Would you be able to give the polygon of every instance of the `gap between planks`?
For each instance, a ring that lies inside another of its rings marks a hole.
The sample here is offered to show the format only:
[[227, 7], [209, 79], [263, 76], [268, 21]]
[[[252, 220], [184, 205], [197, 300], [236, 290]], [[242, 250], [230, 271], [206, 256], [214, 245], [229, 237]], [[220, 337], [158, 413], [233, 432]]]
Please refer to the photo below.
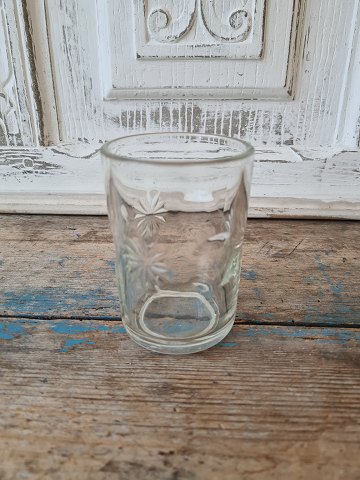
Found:
[[[304, 328], [322, 328], [347, 329], [360, 330], [360, 325], [349, 324], [340, 322], [336, 324], [322, 323], [320, 322], [315, 324], [310, 322], [296, 322], [292, 321], [288, 322], [266, 321], [243, 321], [239, 318], [235, 318], [234, 326], [254, 327], [258, 326], [281, 327]], [[81, 317], [79, 316], [73, 317], [57, 315], [43, 315], [20, 314], [16, 315], [12, 315], [11, 319], [20, 320], [49, 321], [65, 321], [84, 322], [88, 321], [97, 322], [118, 322], [123, 323], [121, 317], [103, 316], [87, 316]], [[8, 315], [0, 314], [0, 321], [5, 321], [10, 318]]]

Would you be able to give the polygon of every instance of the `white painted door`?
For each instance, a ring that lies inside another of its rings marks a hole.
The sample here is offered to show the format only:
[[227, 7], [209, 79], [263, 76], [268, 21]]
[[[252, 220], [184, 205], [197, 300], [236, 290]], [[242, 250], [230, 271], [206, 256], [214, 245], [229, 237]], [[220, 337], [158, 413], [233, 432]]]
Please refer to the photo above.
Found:
[[0, 26], [0, 139], [2, 164], [0, 168], [0, 207], [2, 211], [39, 211], [96, 213], [105, 211], [100, 163], [97, 151], [103, 141], [117, 136], [144, 131], [199, 131], [240, 137], [254, 144], [257, 150], [250, 214], [254, 216], [273, 215], [299, 215], [359, 218], [360, 194], [359, 140], [360, 120], [360, 9], [358, 0], [170, 0], [47, 0], [41, 1], [0, 0], [1, 21]]

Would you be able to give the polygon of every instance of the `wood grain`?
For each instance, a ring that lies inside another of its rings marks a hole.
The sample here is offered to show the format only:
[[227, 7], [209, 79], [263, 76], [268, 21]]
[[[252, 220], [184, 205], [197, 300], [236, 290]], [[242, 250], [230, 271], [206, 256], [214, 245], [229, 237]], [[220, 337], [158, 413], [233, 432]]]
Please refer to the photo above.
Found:
[[119, 322], [39, 321], [10, 318], [0, 324], [0, 391], [0, 479], [5, 480], [17, 478], [89, 479], [186, 480], [218, 479], [295, 480], [299, 479], [358, 480], [360, 468], [359, 450], [360, 442], [360, 335], [357, 329], [340, 329], [252, 326], [237, 326], [219, 346], [197, 355], [178, 357], [156, 355], [136, 346], [128, 338]]
[[0, 145], [12, 146], [27, 145], [37, 146], [42, 140], [41, 110], [36, 77], [34, 70], [33, 58], [30, 46], [30, 40], [27, 35], [28, 31], [28, 19], [23, 7], [21, 0], [0, 0], [0, 7], [0, 136]]
[[[287, 146], [280, 147], [265, 147], [256, 149], [249, 213], [250, 217], [360, 219], [360, 173], [359, 169], [360, 151], [341, 151], [337, 148], [323, 149], [298, 149]], [[103, 179], [104, 174], [98, 150], [99, 144], [78, 144], [51, 147], [15, 148], [0, 147], [0, 213], [27, 213], [102, 214], [106, 213]]]
[[[47, 0], [48, 30], [52, 63], [58, 67], [53, 72], [60, 123], [60, 137], [63, 142], [73, 142], [79, 139], [92, 142], [116, 137], [141, 130], [154, 131], [162, 129], [180, 131], [196, 131], [238, 136], [258, 145], [334, 146], [338, 137], [340, 145], [355, 148], [358, 144], [354, 135], [355, 125], [350, 122], [352, 132], [347, 137], [349, 144], [343, 144], [339, 119], [346, 102], [345, 89], [352, 79], [348, 77], [352, 45], [357, 41], [358, 2], [337, 0], [312, 2], [294, 2], [277, 0], [265, 13], [264, 46], [261, 60], [230, 60], [231, 52], [227, 51], [226, 59], [217, 59], [212, 56], [213, 46], [204, 58], [194, 60], [194, 51], [189, 52], [186, 59], [181, 58], [181, 41], [172, 47], [180, 49], [175, 61], [163, 60], [159, 51], [156, 58], [143, 62], [136, 57], [135, 31], [137, 22], [132, 5], [125, 1], [112, 0], [103, 8], [94, 0], [69, 1], [66, 5], [58, 0]], [[208, 44], [206, 30], [198, 29], [196, 40]], [[186, 6], [186, 2], [171, 2], [166, 5], [173, 14], [171, 4]], [[286, 95], [285, 100], [278, 92], [279, 88]], [[192, 38], [186, 38], [186, 43], [193, 44]], [[254, 23], [262, 23], [262, 18], [256, 18]], [[215, 48], [225, 48], [219, 41]], [[359, 96], [353, 100], [359, 107]], [[255, 16], [261, 16], [259, 7]]]
[[[281, 216], [341, 218], [359, 218], [359, 91], [358, 87], [360, 2], [335, 0], [318, 2], [278, 0], [262, 15], [259, 0], [254, 11], [254, 29], [265, 21], [264, 44], [261, 59], [253, 60], [230, 59], [231, 48], [237, 43], [218, 41], [207, 47], [206, 33], [196, 28], [196, 38], [186, 36], [181, 42], [169, 45], [177, 58], [173, 61], [158, 58], [146, 61], [137, 60], [134, 32], [136, 21], [131, 3], [120, 0], [101, 2], [94, 0], [48, 0], [41, 2], [2, 0], [0, 8], [0, 41], [4, 46], [0, 54], [0, 144], [8, 146], [0, 154], [0, 212], [104, 214], [104, 202], [100, 164], [93, 156], [104, 140], [140, 131], [179, 130], [225, 134], [246, 139], [262, 150], [265, 156], [255, 170], [251, 216]], [[291, 146], [301, 149], [319, 149], [320, 157], [310, 156], [299, 162], [283, 161]], [[204, 57], [195, 59], [193, 50], [184, 60], [180, 51], [182, 47], [205, 48]], [[187, 2], [172, 1], [172, 15]], [[344, 156], [333, 158], [328, 149], [347, 152]], [[257, 36], [253, 31], [244, 48], [249, 48]], [[225, 59], [215, 58], [218, 49], [226, 51]], [[282, 148], [284, 153], [274, 157], [273, 148]], [[229, 14], [236, 2], [230, 2], [224, 8]], [[38, 148], [38, 144], [55, 145], [51, 148]], [[157, 42], [154, 51], [167, 46]], [[246, 8], [256, 5], [248, 0]], [[135, 4], [145, 6], [140, 0]]]
[[[249, 220], [244, 248], [242, 276], [238, 305], [237, 321], [248, 323], [272, 323], [307, 325], [347, 325], [360, 326], [360, 311], [359, 280], [360, 258], [358, 246], [360, 242], [360, 222], [341, 222], [278, 220]], [[16, 316], [119, 319], [119, 302], [115, 284], [114, 263], [114, 251], [107, 217], [1, 215], [0, 223], [0, 316]]]

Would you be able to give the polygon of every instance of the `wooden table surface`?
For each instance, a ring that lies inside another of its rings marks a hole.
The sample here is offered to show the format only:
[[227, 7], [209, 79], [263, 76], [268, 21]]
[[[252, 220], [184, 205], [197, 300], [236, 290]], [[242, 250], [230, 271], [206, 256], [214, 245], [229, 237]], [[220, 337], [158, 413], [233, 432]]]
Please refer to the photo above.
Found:
[[140, 348], [129, 340], [119, 319], [118, 298], [114, 280], [114, 253], [107, 219], [103, 217], [1, 215], [0, 224], [0, 479], [86, 479], [227, 480], [360, 479], [360, 222], [342, 222], [273, 220], [251, 220], [248, 224], [236, 324], [230, 335], [216, 347], [199, 354], [177, 357], [158, 355]]

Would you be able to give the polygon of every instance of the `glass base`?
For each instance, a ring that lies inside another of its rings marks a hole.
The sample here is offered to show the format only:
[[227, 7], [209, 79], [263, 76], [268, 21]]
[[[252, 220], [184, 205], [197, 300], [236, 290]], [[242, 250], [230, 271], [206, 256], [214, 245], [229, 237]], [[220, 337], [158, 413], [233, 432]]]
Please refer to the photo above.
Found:
[[179, 355], [195, 353], [205, 350], [215, 345], [225, 338], [231, 330], [234, 323], [234, 318], [232, 318], [224, 327], [211, 334], [208, 335], [190, 339], [179, 340], [161, 339], [157, 336], [145, 335], [139, 335], [139, 333], [134, 331], [132, 328], [125, 324], [126, 331], [132, 340], [139, 345], [147, 349], [158, 353], [167, 354], [175, 354]]

